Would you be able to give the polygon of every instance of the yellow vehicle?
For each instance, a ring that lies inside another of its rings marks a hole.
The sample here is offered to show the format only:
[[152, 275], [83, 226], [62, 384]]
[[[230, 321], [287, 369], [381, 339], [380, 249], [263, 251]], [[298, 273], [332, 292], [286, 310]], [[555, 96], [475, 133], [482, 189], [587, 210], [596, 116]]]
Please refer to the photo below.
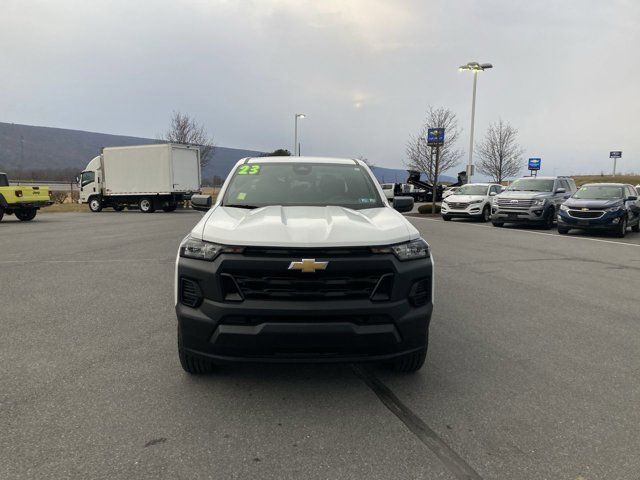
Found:
[[35, 217], [39, 208], [50, 205], [54, 202], [51, 201], [48, 187], [28, 186], [10, 186], [6, 174], [0, 172], [0, 222], [5, 214], [15, 214], [18, 219], [22, 221], [30, 221]]

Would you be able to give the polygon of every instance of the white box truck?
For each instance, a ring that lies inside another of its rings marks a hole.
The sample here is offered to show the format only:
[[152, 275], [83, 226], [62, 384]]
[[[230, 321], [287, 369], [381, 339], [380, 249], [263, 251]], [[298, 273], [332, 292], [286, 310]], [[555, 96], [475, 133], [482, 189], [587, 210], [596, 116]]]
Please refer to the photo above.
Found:
[[104, 208], [110, 207], [120, 212], [126, 207], [138, 207], [143, 213], [151, 213], [160, 208], [166, 212], [175, 211], [179, 202], [187, 200], [195, 193], [199, 193], [201, 180], [199, 147], [173, 144], [154, 144], [148, 145], [104, 148], [101, 154], [91, 160], [80, 176], [80, 203], [88, 203], [92, 212], [99, 212]]

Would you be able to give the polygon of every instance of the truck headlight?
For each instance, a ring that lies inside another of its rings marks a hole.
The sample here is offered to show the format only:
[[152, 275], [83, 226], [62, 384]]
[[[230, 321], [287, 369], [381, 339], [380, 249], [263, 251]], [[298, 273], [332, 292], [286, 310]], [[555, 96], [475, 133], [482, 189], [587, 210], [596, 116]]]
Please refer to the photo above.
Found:
[[242, 253], [244, 247], [229, 246], [216, 244], [211, 242], [207, 242], [190, 236], [187, 236], [182, 242], [180, 246], [180, 257], [209, 261], [213, 261], [219, 253]]
[[532, 205], [535, 206], [540, 206], [545, 204], [546, 200], [545, 198], [541, 198], [543, 199], [538, 199], [534, 200]]
[[563, 211], [569, 211], [569, 207], [567, 207], [567, 206], [563, 204], [560, 206], [560, 210]]
[[473, 200], [468, 203], [470, 204], [476, 204], [481, 203], [485, 200], [481, 199], [477, 199], [479, 200]]
[[429, 257], [429, 245], [421, 238], [413, 240], [400, 244], [382, 247], [372, 247], [371, 250], [374, 253], [393, 253], [399, 260], [404, 261]]
[[620, 210], [623, 206], [620, 204], [618, 205], [616, 205], [607, 209], [607, 212], [616, 212]]

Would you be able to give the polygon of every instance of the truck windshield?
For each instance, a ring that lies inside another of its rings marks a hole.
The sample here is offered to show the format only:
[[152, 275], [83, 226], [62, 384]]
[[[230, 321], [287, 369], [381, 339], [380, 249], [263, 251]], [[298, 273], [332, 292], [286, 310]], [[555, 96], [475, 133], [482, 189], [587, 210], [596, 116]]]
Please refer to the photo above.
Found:
[[6, 174], [2, 173], [0, 173], [0, 187], [4, 187], [9, 186], [8, 178]]
[[487, 195], [488, 185], [464, 185], [456, 190], [453, 194], [456, 195]]
[[95, 180], [95, 172], [91, 171], [86, 171], [81, 174], [81, 186], [83, 187], [91, 183]]
[[573, 198], [578, 199], [600, 200], [619, 199], [623, 199], [623, 188], [615, 186], [597, 186], [583, 186], [574, 194]]
[[363, 168], [356, 164], [269, 163], [249, 163], [242, 165], [236, 169], [223, 197], [222, 205], [231, 207], [254, 208], [271, 205], [292, 206], [324, 206], [333, 205], [356, 209], [376, 208], [384, 205], [370, 176]]
[[544, 179], [527, 178], [523, 179], [519, 179], [513, 182], [507, 189], [509, 191], [524, 191], [545, 192], [549, 192], [553, 191], [554, 180], [548, 179]]

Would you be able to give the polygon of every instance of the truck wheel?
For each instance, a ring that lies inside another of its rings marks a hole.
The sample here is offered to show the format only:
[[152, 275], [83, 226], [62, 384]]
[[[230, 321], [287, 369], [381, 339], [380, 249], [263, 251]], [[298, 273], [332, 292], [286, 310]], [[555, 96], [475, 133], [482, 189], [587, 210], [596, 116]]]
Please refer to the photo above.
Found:
[[102, 203], [100, 199], [96, 197], [90, 199], [89, 203], [89, 207], [92, 212], [96, 213], [101, 212], [102, 208]]
[[195, 357], [183, 351], [180, 327], [178, 325], [178, 352], [180, 363], [184, 371], [193, 375], [211, 373], [214, 369], [213, 363], [201, 358]]
[[400, 357], [394, 361], [393, 365], [393, 369], [398, 372], [405, 373], [410, 373], [415, 372], [421, 369], [425, 362], [427, 353], [427, 347], [418, 351]]
[[543, 225], [543, 229], [548, 230], [552, 229], [554, 224], [555, 215], [555, 211], [553, 208], [549, 208], [547, 214], [544, 219]]
[[491, 209], [489, 205], [486, 205], [483, 210], [481, 220], [483, 222], [489, 222], [491, 218]]
[[166, 212], [172, 212], [176, 210], [177, 208], [177, 204], [172, 204], [162, 207], [163, 211]]
[[0, 207], [0, 221], [1, 221], [4, 215], [4, 209]]
[[112, 208], [117, 212], [120, 212], [124, 210], [125, 207], [120, 205], [117, 205]]
[[625, 237], [628, 223], [626, 216], [623, 216], [620, 220], [619, 226], [616, 230], [616, 234], [618, 238], [623, 238]]
[[139, 201], [139, 209], [144, 213], [151, 213], [155, 212], [155, 207], [151, 198], [145, 198], [147, 197], [143, 198]]
[[18, 210], [14, 213], [18, 219], [22, 221], [30, 221], [34, 219], [37, 213], [37, 209], [35, 208], [30, 208], [26, 209]]

